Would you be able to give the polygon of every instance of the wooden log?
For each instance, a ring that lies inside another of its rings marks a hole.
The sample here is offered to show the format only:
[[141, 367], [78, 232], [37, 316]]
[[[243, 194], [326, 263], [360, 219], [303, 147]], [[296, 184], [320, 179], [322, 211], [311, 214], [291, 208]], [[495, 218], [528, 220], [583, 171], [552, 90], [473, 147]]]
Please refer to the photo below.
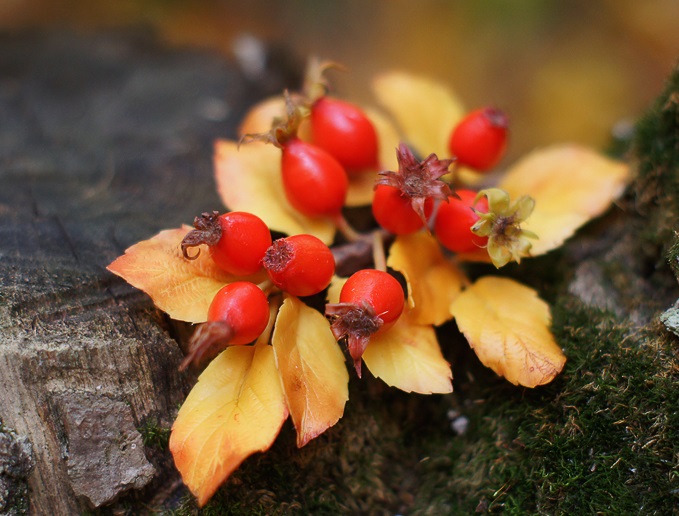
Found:
[[146, 488], [146, 497], [174, 471], [161, 471], [148, 460], [138, 428], [153, 420], [168, 428], [193, 379], [176, 371], [182, 355], [167, 320], [154, 309], [150, 299], [104, 269], [130, 245], [161, 230], [191, 222], [195, 213], [223, 208], [215, 192], [211, 169], [212, 141], [218, 137], [233, 137], [235, 124], [251, 101], [281, 87], [269, 75], [264, 86], [248, 82], [223, 57], [198, 51], [166, 50], [158, 46], [150, 34], [137, 31], [82, 35], [61, 32], [8, 35], [0, 37], [0, 328], [0, 486], [9, 486], [0, 495], [0, 512], [29, 508], [30, 514], [74, 514], [110, 503], [131, 490]]

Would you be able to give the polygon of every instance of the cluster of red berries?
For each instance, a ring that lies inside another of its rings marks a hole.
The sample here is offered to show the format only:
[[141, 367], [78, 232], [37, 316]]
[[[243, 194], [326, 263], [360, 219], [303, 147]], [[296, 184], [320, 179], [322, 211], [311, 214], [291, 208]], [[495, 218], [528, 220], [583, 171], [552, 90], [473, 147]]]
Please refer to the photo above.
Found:
[[[378, 139], [374, 126], [364, 113], [355, 105], [323, 95], [315, 100], [304, 97], [294, 100], [286, 94], [287, 118], [276, 121], [269, 133], [245, 135], [244, 140], [260, 140], [272, 143], [281, 149], [281, 176], [286, 198], [297, 211], [309, 217], [328, 217], [335, 220], [341, 217], [341, 211], [345, 204], [350, 176], [373, 170], [378, 166]], [[309, 118], [311, 130], [311, 142], [302, 140], [298, 135], [300, 124], [304, 118]]]
[[[212, 259], [221, 269], [237, 277], [250, 276], [265, 268], [270, 280], [268, 289], [244, 280], [228, 284], [217, 293], [209, 308], [208, 322], [195, 332], [183, 366], [220, 351], [226, 346], [250, 343], [266, 330], [270, 319], [269, 296], [272, 286], [293, 296], [311, 296], [327, 288], [335, 272], [335, 262], [331, 249], [316, 237], [304, 233], [272, 241], [270, 230], [258, 216], [243, 212], [233, 212], [221, 215], [214, 211], [195, 218], [193, 230], [186, 236], [181, 245], [184, 256], [191, 259], [188, 248], [208, 244]], [[471, 227], [488, 208], [487, 200], [471, 190], [453, 190], [442, 179], [453, 163], [482, 171], [492, 168], [501, 158], [507, 143], [507, 117], [499, 110], [487, 108], [472, 112], [457, 125], [450, 135], [449, 152], [456, 158], [441, 160], [433, 154], [420, 162], [403, 143], [398, 150], [399, 172], [381, 172], [382, 178], [376, 184], [372, 208], [377, 223], [392, 234], [406, 234], [428, 227], [444, 247], [458, 253], [471, 252], [484, 245], [486, 240], [471, 233]], [[295, 209], [308, 217], [327, 217], [339, 224], [346, 198], [350, 176], [373, 171], [379, 166], [377, 133], [372, 123], [362, 110], [353, 104], [328, 97], [324, 94], [314, 98], [310, 93], [295, 100], [286, 94], [287, 119], [275, 120], [270, 133], [245, 136], [245, 140], [264, 140], [281, 148], [281, 175], [286, 197]], [[363, 269], [350, 276], [341, 290], [339, 303], [326, 305], [325, 315], [332, 320], [331, 330], [338, 340], [346, 339], [357, 373], [361, 374], [361, 357], [373, 335], [393, 325], [402, 313], [405, 301], [403, 287], [393, 276], [383, 270]], [[297, 135], [301, 121], [306, 118], [310, 121], [310, 143]]]
[[[451, 132], [448, 149], [455, 160], [440, 160], [434, 155], [418, 163], [407, 149], [399, 149], [399, 173], [385, 172], [376, 188], [372, 206], [373, 216], [382, 227], [395, 234], [408, 234], [428, 226], [443, 246], [449, 250], [458, 253], [471, 252], [486, 244], [487, 238], [476, 237], [470, 229], [479, 218], [479, 214], [489, 211], [486, 198], [477, 199], [477, 193], [468, 189], [445, 190], [439, 178], [447, 173], [449, 165], [454, 161], [453, 166], [463, 166], [485, 173], [497, 164], [505, 152], [508, 136], [508, 118], [502, 111], [492, 108], [482, 108], [468, 114]], [[422, 207], [418, 210], [417, 203]]]
[[[331, 249], [316, 237], [304, 233], [272, 241], [270, 230], [258, 216], [243, 212], [232, 212], [221, 215], [217, 212], [204, 213], [193, 221], [195, 229], [187, 234], [181, 244], [182, 252], [187, 259], [196, 259], [200, 251], [193, 255], [189, 255], [189, 249], [204, 244], [208, 245], [211, 258], [218, 267], [233, 276], [246, 276], [254, 274], [264, 268], [274, 286], [291, 295], [303, 297], [316, 294], [328, 287], [335, 270], [335, 261]], [[333, 330], [338, 339], [349, 336], [349, 348], [360, 376], [360, 358], [372, 334], [390, 326], [400, 316], [404, 302], [404, 292], [398, 281], [386, 272], [366, 268], [354, 274], [348, 279], [341, 292], [339, 305], [328, 305], [328, 315], [335, 319]], [[246, 280], [238, 280], [225, 286], [217, 292], [209, 307], [207, 322], [196, 331], [189, 345], [189, 352], [181, 367], [213, 357], [227, 346], [248, 344], [261, 335], [267, 327], [270, 317], [268, 293], [254, 283]], [[353, 317], [343, 317], [342, 313], [352, 311]]]
[[[221, 215], [217, 212], [203, 214], [194, 220], [194, 230], [188, 233], [180, 245], [186, 259], [195, 259], [200, 251], [191, 257], [188, 249], [204, 244], [209, 246], [210, 255], [215, 264], [230, 275], [240, 277], [253, 275], [263, 268], [267, 271], [271, 283], [281, 290], [296, 296], [310, 296], [327, 288], [335, 271], [334, 257], [328, 246], [315, 236], [304, 234], [273, 240], [268, 226], [258, 217], [247, 212], [232, 212]], [[182, 369], [192, 362], [199, 362], [207, 356], [213, 356], [227, 345], [239, 345], [251, 343], [266, 329], [270, 316], [268, 296], [258, 285], [246, 280], [240, 280], [228, 284], [217, 292], [208, 310], [208, 321], [194, 335], [189, 345], [189, 353], [182, 365]]]

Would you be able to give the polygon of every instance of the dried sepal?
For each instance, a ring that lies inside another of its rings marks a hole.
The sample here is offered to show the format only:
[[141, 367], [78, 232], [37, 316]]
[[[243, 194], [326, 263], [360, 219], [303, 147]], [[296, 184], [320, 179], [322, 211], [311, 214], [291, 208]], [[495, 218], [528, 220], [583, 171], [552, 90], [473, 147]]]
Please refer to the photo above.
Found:
[[376, 181], [376, 185], [386, 185], [398, 188], [403, 196], [410, 199], [413, 210], [419, 215], [425, 225], [427, 223], [424, 206], [428, 198], [434, 199], [447, 200], [448, 196], [454, 195], [447, 183], [439, 179], [448, 173], [448, 169], [453, 160], [449, 159], [440, 160], [435, 154], [431, 154], [425, 159], [420, 162], [406, 144], [401, 143], [397, 149], [398, 171], [385, 171], [378, 173], [381, 177]]
[[330, 87], [328, 79], [325, 75], [326, 71], [333, 69], [346, 71], [345, 67], [339, 63], [328, 60], [321, 60], [317, 57], [312, 57], [308, 62], [304, 77], [303, 94], [305, 101], [310, 105], [320, 98], [328, 94]]
[[239, 144], [244, 143], [260, 142], [272, 144], [280, 149], [289, 141], [298, 136], [299, 129], [304, 119], [308, 117], [310, 111], [303, 98], [298, 95], [290, 94], [287, 90], [284, 92], [285, 110], [285, 116], [281, 117], [274, 117], [269, 131], [262, 133], [246, 133], [241, 138]]
[[362, 374], [361, 365], [362, 356], [369, 343], [372, 336], [383, 326], [384, 322], [369, 303], [365, 302], [360, 304], [348, 303], [341, 303], [327, 304], [325, 310], [326, 317], [332, 318], [331, 330], [337, 341], [346, 338], [349, 352], [354, 362], [355, 369], [359, 378]]
[[183, 239], [181, 243], [181, 248], [184, 258], [192, 260], [197, 259], [200, 253], [200, 249], [198, 249], [195, 255], [189, 255], [188, 249], [192, 247], [196, 247], [204, 244], [210, 246], [216, 245], [219, 241], [222, 235], [222, 229], [219, 220], [219, 211], [213, 211], [212, 213], [204, 212], [199, 216], [195, 217], [193, 225], [195, 229], [190, 231]]
[[227, 323], [223, 321], [211, 321], [200, 325], [193, 334], [189, 342], [187, 354], [179, 367], [179, 371], [182, 371], [191, 364], [197, 366], [215, 357], [226, 348], [234, 333], [232, 327]]
[[511, 261], [519, 263], [522, 257], [529, 256], [532, 245], [531, 239], [538, 239], [537, 234], [521, 228], [521, 224], [531, 215], [536, 202], [529, 196], [524, 195], [512, 202], [507, 192], [498, 188], [489, 188], [479, 192], [477, 199], [484, 195], [488, 200], [489, 213], [477, 212], [480, 218], [471, 228], [472, 233], [482, 237], [488, 237], [487, 250], [493, 264], [499, 268]]

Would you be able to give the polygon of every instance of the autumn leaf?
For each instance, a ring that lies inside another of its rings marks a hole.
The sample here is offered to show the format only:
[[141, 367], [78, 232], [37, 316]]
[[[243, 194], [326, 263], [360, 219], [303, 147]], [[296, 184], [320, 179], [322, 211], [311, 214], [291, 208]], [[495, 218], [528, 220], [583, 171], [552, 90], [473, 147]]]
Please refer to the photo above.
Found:
[[449, 310], [450, 303], [457, 297], [467, 280], [463, 272], [445, 258], [438, 243], [434, 237], [424, 232], [419, 232], [411, 234], [398, 236], [391, 247], [387, 262], [388, 266], [402, 273], [406, 280], [408, 287], [408, 304], [411, 308], [413, 320], [419, 324], [430, 324], [439, 325], [451, 318]]
[[548, 305], [538, 297], [534, 290], [508, 278], [487, 276], [479, 279], [456, 298], [450, 308], [460, 330], [465, 336], [483, 364], [489, 367], [512, 383], [532, 387], [548, 383], [563, 369], [566, 358], [552, 336], [550, 329], [551, 317]]
[[276, 369], [273, 349], [267, 345], [229, 347], [216, 358], [203, 372], [181, 408], [172, 428], [169, 446], [183, 481], [196, 497], [200, 506], [204, 505], [217, 489], [238, 466], [252, 453], [266, 450], [271, 446], [288, 414]]
[[285, 299], [277, 318], [272, 340], [277, 366], [293, 422], [297, 432], [297, 445], [301, 447], [333, 425], [342, 417], [345, 404], [348, 399], [348, 374], [344, 357], [330, 329], [329, 323], [321, 313], [307, 306], [297, 298], [290, 296]]
[[440, 159], [449, 156], [448, 141], [453, 128], [465, 113], [462, 104], [450, 90], [435, 81], [401, 72], [389, 72], [377, 76], [373, 82], [373, 89], [378, 101], [394, 118], [406, 142], [414, 147], [420, 155], [425, 156], [435, 152]]
[[452, 374], [450, 365], [443, 357], [433, 327], [415, 323], [412, 312], [405, 312], [393, 326], [384, 332], [379, 332], [372, 337], [362, 357], [367, 367], [373, 375], [380, 378], [389, 385], [407, 392], [413, 392], [424, 394], [452, 392]]
[[626, 164], [612, 160], [593, 151], [577, 145], [559, 145], [535, 151], [518, 161], [500, 181], [499, 187], [509, 193], [513, 199], [527, 194], [535, 200], [535, 210], [522, 226], [540, 237], [532, 242], [531, 255], [537, 256], [558, 247], [587, 221], [602, 214], [622, 194], [630, 176], [629, 168]]
[[233, 211], [245, 211], [259, 216], [270, 229], [291, 235], [305, 233], [314, 235], [328, 245], [332, 242], [335, 232], [335, 227], [329, 220], [322, 218], [311, 218], [301, 214], [289, 204], [284, 194], [280, 168], [280, 150], [271, 145], [255, 142], [244, 144], [239, 147], [237, 143], [229, 140], [219, 140], [215, 146], [215, 176], [219, 195], [226, 206]]
[[181, 228], [162, 231], [150, 239], [142, 241], [128, 248], [125, 253], [109, 265], [107, 269], [149, 295], [156, 306], [170, 315], [173, 319], [196, 323], [206, 322], [209, 305], [217, 291], [226, 284], [235, 281], [235, 277], [229, 275], [220, 269], [210, 257], [209, 252], [201, 252], [196, 260], [188, 260], [183, 257], [180, 247], [181, 240], [192, 228], [185, 226]]

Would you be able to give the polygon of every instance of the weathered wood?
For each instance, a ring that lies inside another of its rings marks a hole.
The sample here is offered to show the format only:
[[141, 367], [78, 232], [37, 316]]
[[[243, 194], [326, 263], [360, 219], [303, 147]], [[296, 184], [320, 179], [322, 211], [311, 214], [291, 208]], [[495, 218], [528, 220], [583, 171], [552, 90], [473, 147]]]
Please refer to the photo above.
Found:
[[[75, 514], [110, 502], [128, 491], [150, 485], [158, 472], [145, 456], [138, 428], [150, 420], [170, 425], [191, 381], [176, 371], [182, 356], [164, 318], [157, 313], [148, 298], [105, 270], [105, 266], [132, 244], [164, 228], [190, 222], [197, 212], [222, 208], [211, 180], [211, 145], [216, 136], [233, 136], [235, 123], [251, 101], [267, 92], [247, 82], [221, 57], [205, 53], [160, 49], [149, 34], [136, 31], [85, 36], [63, 33], [7, 35], [0, 38], [0, 335], [0, 433], [11, 428], [15, 449], [17, 440], [31, 444], [22, 449], [24, 464], [34, 464], [27, 479], [31, 514]], [[5, 466], [0, 473], [3, 481], [20, 482], [20, 475], [9, 478]]]

